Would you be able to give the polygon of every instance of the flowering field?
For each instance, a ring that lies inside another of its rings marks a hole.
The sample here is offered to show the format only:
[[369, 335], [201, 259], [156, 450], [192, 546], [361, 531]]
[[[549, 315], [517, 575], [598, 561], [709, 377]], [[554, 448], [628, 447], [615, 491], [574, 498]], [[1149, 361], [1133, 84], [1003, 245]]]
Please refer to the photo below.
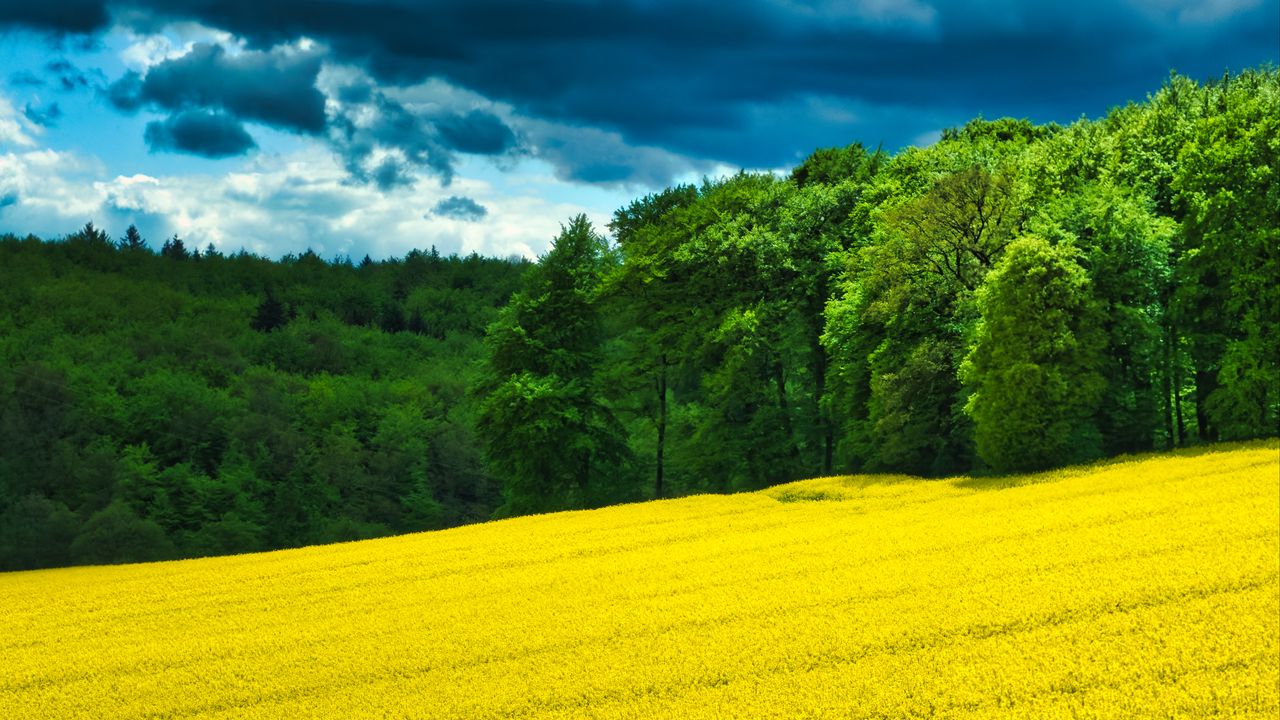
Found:
[[0, 718], [462, 717], [629, 718], [1196, 717], [1275, 718], [1280, 711], [1280, 444], [1270, 441], [1009, 479], [932, 481], [880, 476], [810, 480], [752, 494], [690, 498], [511, 520], [418, 535], [255, 555], [143, 565], [0, 574]]

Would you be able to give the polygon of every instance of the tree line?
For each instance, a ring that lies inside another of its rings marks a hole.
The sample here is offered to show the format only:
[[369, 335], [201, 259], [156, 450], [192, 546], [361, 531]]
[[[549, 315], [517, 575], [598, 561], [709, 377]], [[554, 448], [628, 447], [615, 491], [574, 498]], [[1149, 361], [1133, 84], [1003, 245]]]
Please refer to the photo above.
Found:
[[1014, 120], [977, 120], [944, 133], [935, 145], [890, 154], [858, 145], [817, 151], [785, 177], [751, 173], [655, 192], [615, 212], [606, 237], [581, 217], [571, 221], [488, 331], [478, 430], [504, 488], [502, 513], [526, 513], [669, 495], [750, 489], [805, 476], [862, 471], [941, 476], [962, 473], [1032, 471], [1119, 454], [1278, 434], [1280, 404], [1280, 92], [1274, 67], [1200, 84], [1175, 74], [1150, 98], [1065, 127]]
[[469, 377], [481, 354], [483, 331], [512, 293], [529, 262], [415, 251], [390, 261], [324, 261], [311, 251], [273, 261], [242, 252], [231, 256], [187, 248], [180, 238], [167, 239], [156, 253], [133, 227], [117, 241], [91, 224], [58, 242], [0, 236], [0, 445], [0, 568], [19, 569], [81, 563], [138, 561], [261, 550], [438, 528], [487, 519], [500, 498], [500, 485], [488, 471], [475, 436]]
[[665, 189], [619, 208], [606, 229], [574, 217], [538, 263], [414, 251], [401, 260], [326, 261], [309, 252], [280, 260], [189, 249], [175, 236], [154, 253], [132, 227], [117, 241], [91, 225], [57, 242], [0, 237], [0, 553], [3, 569], [242, 552], [435, 528], [497, 517], [704, 492], [732, 492], [819, 474], [896, 471], [926, 476], [1036, 470], [1118, 454], [1277, 434], [1280, 426], [1280, 78], [1272, 67], [1202, 83], [1175, 75], [1145, 101], [1063, 127], [1016, 120], [974, 120], [929, 146], [890, 153], [857, 145], [816, 151], [785, 177], [752, 172]]

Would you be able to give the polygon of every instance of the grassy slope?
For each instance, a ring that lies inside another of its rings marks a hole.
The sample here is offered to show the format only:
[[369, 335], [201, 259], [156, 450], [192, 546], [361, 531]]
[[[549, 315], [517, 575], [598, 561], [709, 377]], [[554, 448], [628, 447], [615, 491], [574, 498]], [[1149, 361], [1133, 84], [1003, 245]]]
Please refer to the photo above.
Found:
[[1198, 716], [1276, 717], [1280, 703], [1280, 447], [1272, 441], [1125, 461], [1031, 477], [986, 481], [864, 477], [811, 480], [755, 494], [709, 496], [512, 520], [433, 533], [264, 554], [147, 565], [0, 574], [0, 717], [734, 717]]

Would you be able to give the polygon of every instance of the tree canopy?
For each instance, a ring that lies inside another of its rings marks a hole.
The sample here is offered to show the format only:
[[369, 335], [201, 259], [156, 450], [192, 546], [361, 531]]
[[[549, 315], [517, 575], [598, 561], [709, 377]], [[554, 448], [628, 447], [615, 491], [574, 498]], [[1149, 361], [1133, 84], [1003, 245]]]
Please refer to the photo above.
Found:
[[1018, 471], [1194, 443], [1277, 435], [1280, 426], [1280, 72], [1270, 66], [1202, 84], [1175, 74], [1149, 98], [1064, 127], [1013, 119], [973, 120], [929, 145], [889, 153], [860, 145], [818, 150], [787, 175], [745, 172], [653, 192], [616, 211], [605, 235], [582, 216], [572, 218], [536, 264], [414, 250], [399, 260], [326, 261], [310, 251], [278, 260], [190, 249], [175, 235], [154, 252], [133, 226], [116, 242], [92, 223], [56, 242], [0, 236], [0, 568], [23, 568], [238, 552], [427, 529], [503, 516], [695, 493], [751, 489], [807, 476], [864, 471], [943, 475]]

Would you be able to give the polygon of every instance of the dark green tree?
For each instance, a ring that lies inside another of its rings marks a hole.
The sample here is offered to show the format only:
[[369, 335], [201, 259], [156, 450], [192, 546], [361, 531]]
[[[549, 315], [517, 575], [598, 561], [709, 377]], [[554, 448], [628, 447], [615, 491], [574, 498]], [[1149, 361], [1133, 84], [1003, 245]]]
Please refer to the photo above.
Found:
[[259, 332], [270, 332], [285, 326], [288, 321], [288, 314], [284, 304], [277, 299], [273, 291], [268, 289], [263, 299], [259, 304], [250, 323], [251, 328]]
[[597, 375], [604, 337], [597, 297], [602, 274], [609, 259], [609, 249], [584, 215], [573, 218], [554, 242], [552, 248], [526, 276], [524, 289], [515, 295], [488, 331], [486, 367], [479, 389], [483, 395], [477, 426], [495, 473], [502, 479], [504, 503], [497, 513], [505, 515], [594, 506], [633, 495], [624, 433], [612, 410], [603, 401]]
[[1280, 74], [1273, 70], [1229, 77], [1201, 91], [1206, 110], [1188, 131], [1189, 139], [1179, 154], [1172, 185], [1175, 207], [1185, 214], [1180, 240], [1181, 260], [1176, 269], [1175, 317], [1189, 342], [1195, 368], [1197, 425], [1202, 440], [1237, 439], [1273, 435], [1280, 429], [1280, 263], [1280, 139]]
[[161, 527], [153, 521], [142, 519], [122, 501], [115, 501], [88, 519], [70, 546], [70, 554], [73, 561], [82, 564], [98, 564], [140, 562], [167, 559], [176, 555], [172, 544]]
[[176, 260], [184, 260], [189, 259], [190, 254], [186, 248], [184, 242], [176, 233], [162, 245], [160, 256]]
[[134, 251], [146, 249], [146, 242], [134, 224], [130, 224], [120, 241], [119, 245], [120, 249]]
[[1037, 237], [1026, 237], [1011, 244], [1000, 263], [987, 278], [976, 298], [981, 315], [974, 344], [961, 372], [973, 389], [966, 410], [974, 417], [976, 447], [979, 457], [997, 472], [1029, 471], [1085, 460], [1101, 455], [1101, 437], [1094, 419], [1106, 382], [1099, 371], [1105, 339], [1099, 327], [1100, 318], [1086, 273], [1076, 261], [1076, 251], [1068, 246], [1052, 246]]

